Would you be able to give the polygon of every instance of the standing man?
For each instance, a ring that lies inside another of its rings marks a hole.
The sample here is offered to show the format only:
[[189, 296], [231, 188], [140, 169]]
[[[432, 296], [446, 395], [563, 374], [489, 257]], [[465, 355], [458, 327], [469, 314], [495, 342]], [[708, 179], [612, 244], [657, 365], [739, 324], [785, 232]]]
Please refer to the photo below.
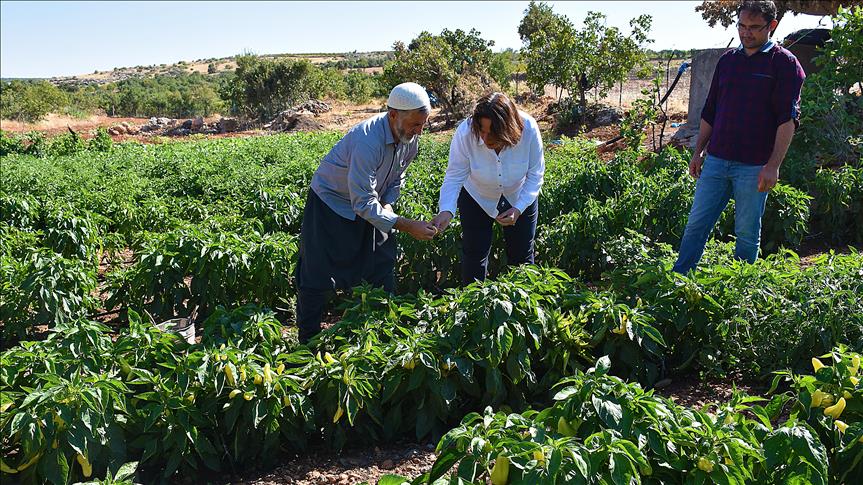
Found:
[[365, 281], [389, 291], [394, 291], [394, 265], [396, 257], [396, 243], [393, 229], [405, 232], [419, 240], [430, 240], [437, 234], [436, 228], [431, 223], [403, 218], [393, 212], [392, 205], [399, 198], [407, 167], [417, 155], [418, 138], [430, 114], [430, 103], [425, 88], [415, 83], [403, 83], [393, 88], [388, 99], [388, 110], [354, 126], [331, 150], [323, 159], [313, 177], [304, 212], [299, 245], [299, 259], [296, 274], [298, 291], [296, 311], [300, 342], [305, 343], [319, 331], [324, 308], [335, 289], [348, 289]]
[[697, 180], [695, 196], [680, 247], [679, 256], [673, 268], [674, 272], [685, 273], [695, 268], [701, 258], [707, 239], [730, 198], [735, 200], [736, 258], [752, 263], [757, 259], [760, 241], [761, 223], [768, 193], [777, 183], [780, 167], [799, 121], [800, 92], [805, 76], [803, 69], [793, 54], [769, 39], [777, 25], [775, 4], [771, 1], [744, 1], [739, 8], [737, 27], [741, 42], [740, 46], [723, 54], [716, 67], [709, 92], [703, 109], [695, 152], [689, 165], [689, 174]]

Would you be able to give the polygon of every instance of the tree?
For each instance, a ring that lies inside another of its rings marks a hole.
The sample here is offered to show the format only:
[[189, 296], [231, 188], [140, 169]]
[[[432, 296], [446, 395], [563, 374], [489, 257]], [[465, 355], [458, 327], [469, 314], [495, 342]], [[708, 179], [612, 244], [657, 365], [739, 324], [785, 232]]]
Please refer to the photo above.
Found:
[[615, 39], [610, 46], [611, 55], [607, 59], [613, 60], [608, 67], [615, 75], [620, 91], [619, 104], [622, 104], [622, 97], [623, 85], [633, 70], [642, 69], [648, 65], [649, 56], [647, 50], [641, 47], [645, 44], [652, 42], [647, 36], [651, 26], [652, 18], [646, 14], [630, 20], [630, 25], [633, 34], [625, 37], [615, 32]]
[[[862, 0], [774, 0], [777, 10], [777, 22], [781, 20], [786, 13], [820, 15], [835, 15], [840, 5], [846, 6], [863, 4]], [[743, 0], [705, 0], [701, 5], [696, 7], [696, 11], [701, 12], [702, 18], [707, 21], [709, 26], [713, 27], [718, 23], [726, 28], [737, 22], [737, 10]]]
[[364, 104], [370, 101], [375, 91], [375, 81], [371, 76], [359, 71], [352, 71], [345, 74], [344, 78], [346, 87], [345, 93], [348, 99], [353, 102], [359, 104]]
[[452, 115], [458, 118], [464, 116], [473, 97], [481, 92], [494, 87], [496, 83], [490, 71], [493, 54], [490, 48], [495, 42], [482, 39], [479, 32], [473, 29], [469, 32], [444, 29], [439, 36], [425, 31], [421, 33], [407, 45], [399, 41], [394, 43], [395, 59], [385, 64], [383, 77], [389, 88], [403, 82], [416, 82], [429, 90], [438, 98], [442, 105], [449, 125], [454, 121]]
[[518, 53], [512, 49], [507, 49], [497, 53], [493, 53], [490, 63], [489, 70], [489, 74], [500, 87], [505, 90], [509, 89], [512, 77], [517, 68], [518, 58]]
[[527, 67], [527, 79], [534, 90], [541, 91], [549, 83], [559, 90], [558, 99], [562, 97], [563, 90], [577, 94], [582, 111], [586, 110], [586, 93], [594, 89], [597, 96], [604, 96], [613, 85], [627, 75], [633, 67], [647, 60], [641, 45], [650, 42], [647, 36], [651, 22], [651, 16], [643, 15], [630, 21], [632, 32], [626, 37], [617, 28], [605, 26], [605, 15], [598, 12], [588, 12], [583, 29], [576, 29], [566, 16], [555, 14], [547, 4], [531, 2], [519, 27], [519, 33], [525, 45], [523, 50]]
[[525, 65], [527, 82], [535, 92], [543, 92], [546, 84], [550, 84], [561, 90], [567, 83], [565, 79], [566, 66], [565, 49], [572, 37], [572, 26], [566, 17], [555, 14], [550, 6], [544, 3], [538, 3], [531, 1], [518, 28], [520, 38], [524, 44], [523, 54]]
[[40, 120], [45, 117], [48, 113], [55, 112], [68, 103], [68, 96], [60, 89], [47, 81], [29, 82], [17, 80], [9, 82], [0, 82], [0, 114], [2, 118], [23, 121], [32, 123]]
[[222, 89], [221, 97], [230, 103], [232, 112], [263, 121], [271, 119], [278, 113], [312, 97], [320, 91], [321, 87], [326, 85], [327, 76], [307, 60], [276, 60], [264, 59], [252, 54], [243, 54], [236, 58], [237, 67], [233, 77]]

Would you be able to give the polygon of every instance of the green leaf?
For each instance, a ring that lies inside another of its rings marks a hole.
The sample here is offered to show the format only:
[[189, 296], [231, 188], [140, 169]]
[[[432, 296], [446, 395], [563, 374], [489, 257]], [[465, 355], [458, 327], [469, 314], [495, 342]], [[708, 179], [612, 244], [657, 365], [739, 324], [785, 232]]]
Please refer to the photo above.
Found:
[[64, 485], [68, 482], [70, 475], [69, 465], [65, 454], [58, 449], [49, 448], [40, 459], [37, 466], [40, 473], [47, 481], [57, 485]]
[[618, 428], [619, 423], [623, 416], [622, 407], [613, 401], [601, 399], [593, 395], [591, 398], [593, 405], [599, 416], [607, 426], [613, 429]]
[[606, 375], [610, 369], [611, 365], [610, 357], [606, 355], [598, 359], [595, 364], [594, 368], [588, 370], [589, 374], [591, 372], [598, 376]]
[[122, 465], [117, 472], [114, 478], [115, 481], [122, 481], [133, 476], [137, 470], [138, 462], [137, 461], [133, 462], [129, 462]]
[[612, 452], [609, 467], [611, 474], [612, 482], [616, 485], [630, 485], [632, 478], [639, 480], [639, 475], [633, 464], [625, 455], [618, 452]]
[[428, 477], [426, 483], [434, 481], [441, 477], [451, 469], [453, 465], [462, 459], [466, 455], [462, 452], [459, 452], [453, 449], [449, 449], [444, 451], [439, 455], [428, 474]]
[[561, 401], [565, 400], [574, 395], [578, 394], [581, 388], [574, 386], [569, 386], [556, 393], [553, 399], [556, 401]]
[[392, 474], [382, 475], [378, 482], [378, 485], [403, 485], [411, 483], [406, 477], [399, 475]]

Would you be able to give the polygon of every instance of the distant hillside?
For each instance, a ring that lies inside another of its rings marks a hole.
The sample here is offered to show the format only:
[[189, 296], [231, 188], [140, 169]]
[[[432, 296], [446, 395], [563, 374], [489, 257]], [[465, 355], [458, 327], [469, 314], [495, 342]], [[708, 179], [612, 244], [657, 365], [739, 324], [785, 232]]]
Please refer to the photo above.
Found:
[[[220, 58], [199, 59], [192, 61], [182, 61], [172, 64], [164, 64], [144, 66], [119, 67], [109, 71], [95, 71], [91, 73], [72, 76], [60, 76], [46, 79], [57, 86], [67, 86], [76, 87], [86, 85], [100, 85], [134, 78], [151, 77], [158, 75], [176, 75], [187, 73], [216, 74], [233, 71], [236, 67], [233, 56]], [[322, 67], [333, 67], [339, 69], [361, 69], [367, 72], [379, 72], [385, 62], [393, 57], [392, 51], [375, 51], [373, 52], [328, 53], [282, 54], [269, 54], [260, 56], [269, 59], [304, 59]]]

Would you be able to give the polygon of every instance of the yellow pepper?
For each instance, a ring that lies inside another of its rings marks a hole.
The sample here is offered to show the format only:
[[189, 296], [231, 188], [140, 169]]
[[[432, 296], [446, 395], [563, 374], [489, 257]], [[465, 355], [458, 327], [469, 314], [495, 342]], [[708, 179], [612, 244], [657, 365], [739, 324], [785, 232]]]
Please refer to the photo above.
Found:
[[76, 458], [82, 469], [82, 473], [85, 478], [89, 478], [92, 474], [92, 466], [86, 457], [79, 453]]
[[53, 413], [53, 421], [57, 426], [60, 430], [64, 428], [66, 423], [65, 422], [59, 414], [55, 410]]
[[501, 454], [499, 454], [496, 460], [490, 476], [492, 485], [505, 485], [508, 481], [510, 463], [509, 458]]
[[817, 358], [813, 357], [811, 361], [814, 369], [814, 373], [815, 372], [826, 366]]
[[333, 423], [337, 423], [341, 418], [343, 416], [344, 412], [343, 408], [339, 405], [333, 417]]
[[840, 433], [844, 433], [848, 427], [848, 424], [840, 420], [835, 420], [834, 424], [839, 431]]
[[272, 377], [272, 373], [271, 368], [269, 363], [266, 363], [263, 369], [263, 379], [265, 383], [271, 383], [273, 379]]
[[811, 407], [819, 407], [824, 399], [825, 393], [819, 390], [817, 390], [813, 392], [812, 397]]
[[329, 364], [335, 363], [337, 361], [336, 360], [329, 352], [325, 352], [324, 357], [325, 361]]
[[42, 451], [34, 456], [27, 462], [21, 466], [17, 467], [17, 471], [19, 472], [23, 471], [35, 463], [41, 458], [42, 454]]
[[544, 463], [545, 461], [545, 456], [542, 450], [538, 449], [533, 451], [533, 456], [536, 461], [540, 463]]
[[234, 398], [242, 392], [242, 391], [238, 389], [233, 389], [229, 394], [229, 399], [233, 399]]
[[701, 470], [707, 473], [712, 473], [714, 466], [713, 462], [708, 459], [704, 457], [699, 457], [697, 466]]
[[846, 401], [844, 397], [839, 399], [837, 403], [824, 409], [824, 415], [832, 417], [834, 419], [838, 419], [844, 410], [846, 406]]
[[253, 399], [254, 395], [253, 393], [247, 392], [243, 394], [243, 396], [244, 400], [249, 401]]
[[575, 436], [580, 425], [580, 422], [576, 426], [572, 426], [562, 415], [558, 420], [557, 427], [557, 431], [565, 436]]
[[852, 375], [856, 375], [858, 373], [860, 366], [861, 361], [861, 357], [859, 355], [856, 355], [852, 356], [852, 365], [850, 369], [849, 369]]
[[256, 376], [255, 374], [253, 381], [255, 385], [260, 385], [263, 381], [262, 375], [258, 374]]
[[849, 379], [854, 386], [857, 386], [859, 382], [859, 378], [853, 376], [849, 378]]
[[283, 363], [282, 363], [276, 368], [276, 372], [279, 376], [280, 375], [284, 372], [285, 368], [285, 364]]
[[621, 317], [620, 322], [618, 327], [612, 330], [613, 333], [617, 334], [622, 335], [626, 334], [627, 328], [627, 323], [626, 323], [628, 318], [626, 314], [622, 314]]
[[232, 367], [230, 365], [226, 365], [224, 368], [224, 372], [225, 372], [228, 383], [232, 386], [236, 386], [236, 380], [233, 371]]

